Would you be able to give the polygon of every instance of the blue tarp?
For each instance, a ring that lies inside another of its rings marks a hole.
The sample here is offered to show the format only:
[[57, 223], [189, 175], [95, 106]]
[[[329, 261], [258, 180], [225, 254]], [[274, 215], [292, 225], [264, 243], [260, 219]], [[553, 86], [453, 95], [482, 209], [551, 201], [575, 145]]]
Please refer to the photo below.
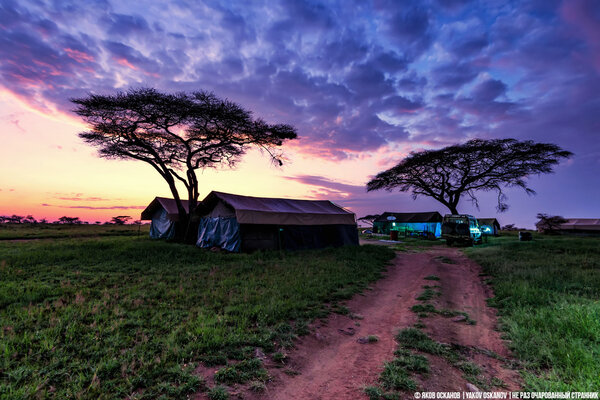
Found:
[[203, 217], [200, 221], [198, 232], [197, 246], [203, 248], [219, 247], [228, 251], [235, 252], [239, 252], [241, 248], [240, 226], [235, 217], [226, 218], [220, 217], [210, 218], [212, 217]]
[[388, 222], [384, 224], [380, 223], [376, 224], [380, 232], [387, 234], [393, 230], [399, 231], [401, 235], [408, 234], [412, 232], [417, 233], [430, 233], [434, 234], [436, 238], [441, 237], [441, 222], [410, 223], [396, 222]]
[[175, 235], [175, 223], [168, 218], [168, 214], [166, 210], [162, 207], [156, 211], [152, 218], [150, 229], [150, 237], [154, 239], [172, 239]]

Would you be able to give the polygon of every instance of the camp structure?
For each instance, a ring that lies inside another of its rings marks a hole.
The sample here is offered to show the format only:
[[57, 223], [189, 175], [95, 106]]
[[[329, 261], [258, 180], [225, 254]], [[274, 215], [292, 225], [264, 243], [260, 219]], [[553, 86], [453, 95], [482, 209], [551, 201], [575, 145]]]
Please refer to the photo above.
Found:
[[212, 191], [202, 202], [202, 206], [197, 209], [200, 217], [197, 245], [202, 248], [218, 247], [233, 252], [248, 252], [260, 249], [286, 249], [291, 250], [358, 245], [358, 232], [354, 214], [327, 200], [305, 200], [253, 197]]
[[[141, 220], [151, 220], [150, 233], [150, 237], [154, 239], [172, 239], [175, 235], [176, 224], [179, 219], [179, 215], [175, 199], [160, 197], [156, 197], [146, 208], [141, 214]], [[182, 200], [183, 207], [187, 210], [188, 208], [188, 200]]]
[[600, 219], [584, 218], [568, 218], [566, 222], [560, 225], [558, 229], [561, 233], [568, 233], [586, 235], [600, 235]]
[[435, 211], [433, 212], [419, 212], [407, 213], [385, 212], [373, 222], [373, 233], [390, 234], [390, 231], [398, 231], [398, 236], [402, 237], [419, 236], [441, 238], [441, 231], [442, 215]]
[[496, 218], [477, 218], [479, 225], [481, 231], [483, 235], [488, 236], [498, 236], [500, 229], [500, 224]]

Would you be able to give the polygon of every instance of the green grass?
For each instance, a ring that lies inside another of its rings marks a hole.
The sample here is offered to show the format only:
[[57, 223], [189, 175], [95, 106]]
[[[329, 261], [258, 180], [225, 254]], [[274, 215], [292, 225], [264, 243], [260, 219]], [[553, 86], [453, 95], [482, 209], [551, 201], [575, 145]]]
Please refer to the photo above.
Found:
[[465, 250], [466, 254], [482, 265], [485, 274], [491, 277], [488, 281], [493, 285], [495, 296], [489, 303], [499, 309], [501, 326], [510, 341], [510, 346], [522, 364], [525, 389], [535, 391], [597, 391], [600, 386], [600, 298], [600, 238], [588, 238], [563, 236], [547, 237], [535, 235], [532, 242], [519, 242], [515, 236], [492, 238], [488, 244]]
[[424, 288], [425, 289], [416, 299], [416, 300], [423, 301], [427, 301], [433, 299], [434, 297], [438, 297], [441, 296], [441, 292], [435, 290], [431, 287], [426, 285]]
[[40, 239], [87, 237], [102, 236], [148, 236], [150, 228], [148, 224], [139, 226], [137, 225], [112, 225], [62, 224], [0, 224], [0, 240], [17, 240]]
[[216, 386], [212, 388], [207, 393], [210, 400], [228, 400], [229, 398], [229, 394], [226, 388], [222, 386]]
[[441, 279], [438, 276], [434, 275], [430, 275], [423, 278], [426, 280], [438, 281]]
[[[251, 254], [218, 254], [183, 245], [150, 240], [144, 237], [121, 236], [0, 243], [0, 398], [163, 399], [185, 398], [186, 394], [205, 389], [205, 383], [193, 373], [199, 362], [216, 367], [219, 382], [262, 381], [266, 376], [259, 360], [253, 357], [256, 347], [269, 354], [290, 346], [297, 335], [306, 333], [307, 321], [327, 315], [336, 302], [350, 297], [380, 277], [393, 252], [382, 246], [367, 246], [300, 252], [259, 252]], [[212, 388], [208, 394], [211, 399], [228, 398], [226, 389]]]
[[383, 370], [378, 379], [378, 385], [367, 386], [364, 389], [365, 394], [372, 400], [389, 399], [397, 399], [401, 398], [401, 392], [413, 391], [417, 390], [417, 384], [413, 379], [413, 374], [426, 374], [430, 371], [428, 359], [421, 355], [415, 354], [405, 348], [405, 344], [399, 340], [400, 334], [396, 338], [398, 342], [398, 347], [394, 354], [395, 358], [388, 362], [384, 363]]

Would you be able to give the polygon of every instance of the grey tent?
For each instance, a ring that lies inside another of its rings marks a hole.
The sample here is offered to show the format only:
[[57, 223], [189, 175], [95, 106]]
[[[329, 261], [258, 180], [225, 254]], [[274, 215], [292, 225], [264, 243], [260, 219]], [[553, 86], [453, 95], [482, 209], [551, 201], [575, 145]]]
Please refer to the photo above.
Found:
[[591, 234], [600, 234], [600, 219], [586, 218], [566, 218], [567, 222], [560, 225], [559, 230], [564, 233]]
[[477, 218], [481, 230], [483, 235], [490, 236], [498, 236], [500, 229], [500, 224], [496, 218]]
[[[176, 201], [173, 199], [161, 197], [156, 197], [141, 214], [141, 220], [151, 220], [150, 237], [154, 239], [172, 239], [175, 235], [176, 224], [179, 219], [179, 214], [177, 208]], [[188, 200], [182, 200], [183, 207], [187, 210], [188, 206]]]
[[373, 222], [373, 228], [374, 232], [379, 233], [388, 234], [392, 231], [399, 231], [402, 236], [423, 235], [432, 235], [439, 238], [441, 235], [441, 229], [442, 215], [435, 211], [433, 212], [419, 212], [405, 213], [385, 212]]
[[358, 233], [354, 214], [327, 200], [304, 200], [254, 197], [231, 194], [213, 191], [202, 201], [202, 205], [197, 210], [201, 217], [198, 232], [197, 246], [204, 248], [219, 247], [234, 252], [262, 249], [286, 249], [290, 250], [320, 248], [331, 246], [358, 245]]

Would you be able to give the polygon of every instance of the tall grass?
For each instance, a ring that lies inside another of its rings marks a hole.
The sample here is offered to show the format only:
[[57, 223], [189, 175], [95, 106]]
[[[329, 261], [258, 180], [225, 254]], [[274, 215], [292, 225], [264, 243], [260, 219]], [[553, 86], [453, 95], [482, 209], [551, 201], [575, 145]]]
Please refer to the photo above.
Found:
[[514, 237], [503, 237], [491, 240], [490, 244], [466, 250], [468, 255], [482, 265], [485, 273], [489, 275], [496, 295], [489, 303], [499, 309], [502, 327], [516, 356], [523, 362], [525, 389], [539, 391], [598, 391], [600, 383], [600, 238], [560, 237], [536, 236], [532, 242], [520, 242]]
[[[382, 246], [368, 246], [289, 253], [283, 252], [259, 252], [252, 254], [216, 254], [188, 246], [134, 237], [105, 237], [92, 239], [68, 239], [14, 243], [0, 242], [0, 398], [81, 398], [85, 399], [162, 398], [182, 398], [188, 393], [203, 389], [204, 384], [193, 370], [202, 361], [209, 365], [222, 364], [234, 359], [244, 361], [255, 369], [238, 375], [258, 379], [266, 378], [253, 354], [257, 347], [268, 353], [290, 344], [295, 334], [294, 326], [306, 331], [306, 321], [329, 313], [328, 305], [350, 297], [378, 278], [394, 253]], [[223, 382], [227, 381], [239, 368], [223, 371]]]
[[149, 232], [149, 225], [111, 225], [113, 224], [101, 225], [73, 224], [39, 224], [0, 224], [0, 240], [17, 240], [83, 237], [102, 236], [116, 236], [120, 235], [129, 236], [148, 236]]

